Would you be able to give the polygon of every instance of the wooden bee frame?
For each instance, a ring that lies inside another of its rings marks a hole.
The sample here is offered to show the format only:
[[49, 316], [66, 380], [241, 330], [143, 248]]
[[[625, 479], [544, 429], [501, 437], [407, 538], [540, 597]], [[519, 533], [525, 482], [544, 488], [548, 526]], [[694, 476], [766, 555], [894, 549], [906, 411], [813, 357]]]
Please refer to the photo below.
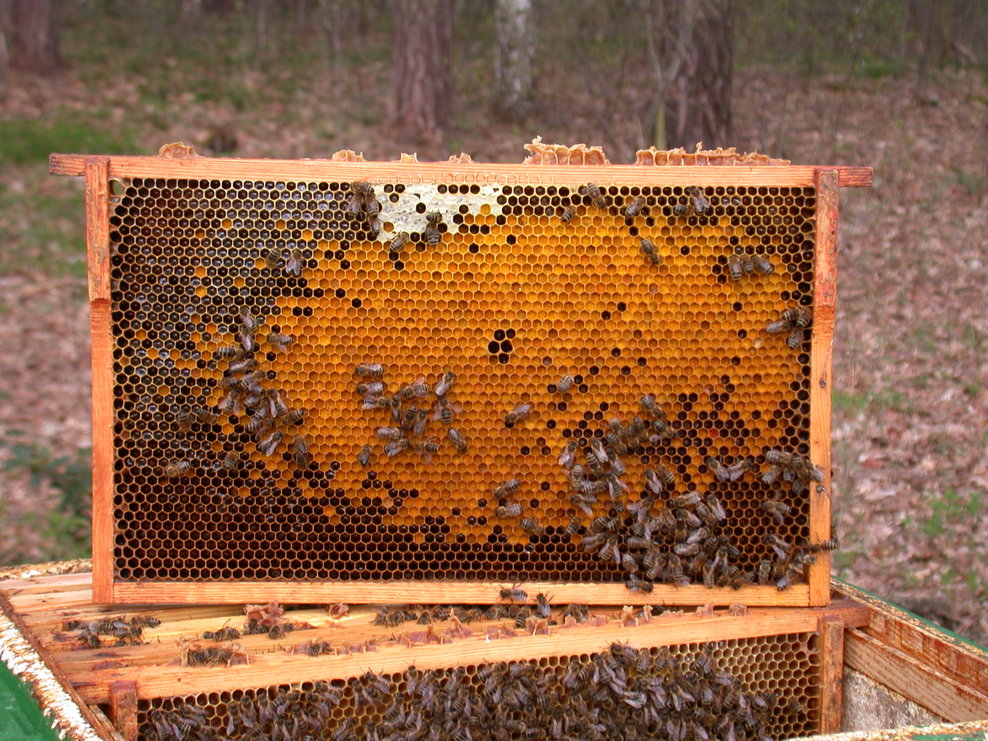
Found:
[[[769, 166], [548, 166], [454, 163], [250, 160], [52, 155], [52, 173], [85, 176], [94, 398], [94, 599], [121, 602], [249, 602], [493, 603], [510, 584], [527, 593], [552, 592], [557, 602], [810, 606], [828, 603], [829, 554], [825, 551], [783, 592], [773, 583], [712, 587], [655, 583], [650, 592], [627, 590], [618, 564], [605, 565], [563, 528], [574, 514], [566, 474], [555, 462], [568, 439], [584, 445], [607, 430], [608, 416], [630, 426], [642, 394], [654, 394], [676, 435], [635, 446], [627, 479], [640, 489], [645, 464], [668, 466], [678, 479], [674, 493], [716, 491], [728, 519], [713, 526], [737, 543], [739, 572], [752, 576], [771, 551], [762, 536], [776, 531], [789, 543], [822, 543], [830, 537], [830, 378], [836, 278], [838, 187], [870, 185], [870, 168]], [[447, 440], [434, 461], [411, 450], [389, 459], [373, 429], [390, 424], [387, 410], [361, 411], [354, 370], [359, 363], [383, 363], [389, 395], [425, 376], [430, 388], [449, 369], [458, 373], [450, 398], [470, 448], [463, 456]], [[223, 380], [242, 380], [218, 355], [235, 343], [243, 308], [292, 341], [291, 347], [259, 346], [260, 373], [306, 418], [265, 456], [240, 415], [216, 415]], [[735, 466], [750, 456], [763, 471], [768, 448], [805, 455], [823, 475], [804, 492], [776, 495], [749, 472], [740, 483], [712, 481], [705, 455]], [[796, 306], [812, 307], [812, 325], [792, 340], [764, 333], [765, 326]], [[764, 256], [775, 262], [773, 274], [732, 276], [732, 257]], [[358, 180], [374, 186], [381, 224], [349, 189]], [[758, 505], [773, 496], [788, 504], [788, 521], [778, 526]], [[531, 418], [513, 426], [502, 421], [522, 401], [532, 404]], [[521, 517], [498, 520], [495, 507], [522, 499]], [[521, 492], [496, 500], [491, 490], [517, 476]], [[355, 461], [368, 443], [376, 448], [370, 470]], [[403, 231], [410, 237], [396, 258], [388, 244]], [[558, 394], [555, 381], [574, 375], [573, 392]], [[426, 212], [440, 212], [439, 231], [430, 237]], [[656, 266], [640, 242], [653, 241], [662, 264]], [[293, 457], [291, 437], [306, 439], [308, 449]], [[624, 215], [637, 195], [643, 197], [642, 214]], [[577, 536], [590, 534], [588, 516]], [[600, 186], [599, 203], [587, 183]]]

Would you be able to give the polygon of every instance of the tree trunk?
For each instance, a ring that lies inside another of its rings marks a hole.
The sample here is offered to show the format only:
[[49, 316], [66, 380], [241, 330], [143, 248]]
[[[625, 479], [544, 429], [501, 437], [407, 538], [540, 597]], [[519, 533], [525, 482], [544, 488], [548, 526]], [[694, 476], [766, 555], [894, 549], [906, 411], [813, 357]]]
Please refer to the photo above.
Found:
[[392, 0], [391, 11], [393, 24], [391, 117], [397, 133], [401, 138], [439, 148], [444, 144], [452, 113], [452, 80], [451, 59], [453, 0]]
[[667, 140], [670, 147], [682, 146], [691, 150], [697, 142], [703, 142], [707, 148], [730, 145], [731, 127], [732, 37], [733, 25], [732, 0], [715, 0], [701, 4], [702, 10], [696, 19], [684, 63], [670, 92], [667, 108]]
[[496, 42], [495, 65], [495, 96], [492, 105], [495, 116], [505, 121], [517, 121], [523, 118], [530, 108], [533, 77], [531, 69], [533, 50], [530, 0], [496, 0], [495, 9]]
[[58, 16], [59, 4], [57, 0], [8, 0], [9, 6], [4, 14], [9, 20], [7, 27], [9, 43], [9, 63], [12, 68], [44, 76], [51, 76], [61, 69], [63, 62], [59, 51], [58, 38]]

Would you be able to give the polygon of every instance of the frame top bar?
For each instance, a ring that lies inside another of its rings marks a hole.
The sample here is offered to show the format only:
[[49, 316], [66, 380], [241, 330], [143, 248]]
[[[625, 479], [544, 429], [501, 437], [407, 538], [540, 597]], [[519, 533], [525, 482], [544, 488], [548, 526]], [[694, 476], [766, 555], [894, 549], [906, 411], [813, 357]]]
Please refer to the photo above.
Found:
[[594, 179], [616, 185], [648, 182], [666, 185], [734, 185], [794, 187], [813, 187], [816, 173], [821, 170], [836, 170], [841, 187], [871, 187], [873, 168], [849, 166], [802, 166], [780, 165], [758, 166], [736, 165], [538, 165], [529, 164], [432, 162], [351, 162], [323, 159], [282, 160], [196, 157], [182, 158], [61, 154], [50, 154], [50, 173], [56, 175], [82, 176], [87, 162], [108, 162], [110, 178], [237, 178], [291, 180], [335, 179], [339, 180], [362, 179], [380, 182], [456, 182], [502, 184], [580, 185]]

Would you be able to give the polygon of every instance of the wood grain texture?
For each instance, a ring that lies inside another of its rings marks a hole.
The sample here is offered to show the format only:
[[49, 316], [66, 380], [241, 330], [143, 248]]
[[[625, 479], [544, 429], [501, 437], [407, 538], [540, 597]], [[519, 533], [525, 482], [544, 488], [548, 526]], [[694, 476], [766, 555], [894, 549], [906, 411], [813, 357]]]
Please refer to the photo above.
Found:
[[846, 666], [862, 673], [948, 721], [955, 722], [988, 718], [988, 687], [957, 680], [927, 665], [921, 660], [888, 645], [858, 629], [853, 629], [846, 632], [845, 649]]
[[[810, 364], [810, 458], [823, 474], [822, 489], [810, 486], [809, 542], [818, 543], [831, 538], [831, 429], [832, 363], [837, 276], [837, 233], [839, 198], [839, 176], [836, 170], [819, 170], [816, 175], [817, 200], [813, 319]], [[816, 562], [809, 567], [807, 577], [810, 590], [810, 605], [824, 605], [830, 596], [830, 552], [824, 551], [817, 554]]]
[[110, 717], [123, 738], [127, 741], [135, 741], [138, 735], [137, 699], [136, 682], [129, 680], [120, 680], [110, 683], [109, 694]]
[[109, 159], [89, 159], [85, 164], [85, 189], [86, 233], [89, 291], [90, 301], [106, 300], [110, 299], [109, 226], [108, 200], [109, 194]]
[[821, 714], [820, 733], [835, 733], [840, 731], [842, 726], [844, 646], [844, 634], [845, 626], [840, 617], [833, 615], [825, 615], [820, 620], [818, 629], [821, 660], [821, 697], [820, 710]]
[[849, 585], [834, 582], [836, 594], [850, 597], [860, 603], [868, 606], [871, 617], [865, 633], [911, 656], [959, 682], [968, 682], [975, 686], [988, 688], [988, 649], [984, 648], [943, 630], [939, 626], [923, 620], [881, 599]]
[[[591, 177], [600, 182], [635, 185], [649, 184], [688, 185], [699, 184], [724, 185], [809, 187], [815, 185], [815, 173], [819, 168], [812, 166], [675, 166], [645, 167], [630, 165], [587, 166], [527, 165], [491, 163], [457, 164], [446, 162], [423, 163], [375, 162], [337, 162], [329, 160], [288, 160], [217, 158], [199, 157], [187, 160], [120, 156], [110, 158], [110, 177], [187, 178], [308, 179], [368, 180], [374, 183], [461, 182], [503, 184], [583, 184]], [[52, 154], [50, 158], [50, 174], [81, 176], [87, 162], [98, 158], [86, 155]], [[868, 167], [834, 167], [829, 169], [839, 174], [839, 184], [844, 187], [869, 187], [872, 181], [872, 169]]]
[[114, 485], [114, 452], [113, 429], [114, 422], [112, 349], [113, 345], [110, 302], [108, 298], [90, 301], [91, 338], [93, 451], [92, 508], [93, 599], [98, 602], [108, 602], [113, 600], [113, 559], [114, 537], [113, 503]]
[[110, 289], [109, 201], [109, 158], [87, 158], [84, 168], [85, 178], [87, 224], [86, 229], [90, 307], [93, 416], [93, 512], [94, 600], [105, 601], [111, 600], [113, 537], [112, 500], [113, 494], [113, 408], [112, 339]]
[[[450, 581], [438, 582], [411, 581], [393, 582], [225, 582], [203, 583], [168, 582], [116, 582], [113, 586], [113, 599], [119, 602], [168, 603], [180, 602], [223, 603], [240, 603], [273, 600], [289, 603], [328, 603], [415, 604], [466, 603], [489, 604], [498, 600], [501, 584], [494, 583]], [[809, 601], [809, 586], [797, 583], [781, 593], [773, 586], [747, 585], [742, 592], [727, 588], [707, 588], [703, 585], [677, 586], [656, 584], [651, 594], [632, 593], [622, 584], [523, 582], [518, 586], [528, 593], [528, 603], [532, 604], [538, 592], [551, 593], [557, 603], [580, 603], [602, 605], [649, 604], [658, 605], [701, 605], [711, 603], [722, 606], [742, 601], [749, 606], [806, 606]]]
[[[536, 657], [555, 657], [575, 655], [602, 650], [614, 642], [626, 642], [635, 648], [768, 636], [783, 633], [808, 633], [816, 630], [821, 612], [810, 608], [796, 608], [788, 610], [757, 609], [740, 618], [721, 613], [711, 617], [701, 617], [691, 614], [655, 618], [650, 622], [628, 627], [614, 620], [602, 626], [585, 625], [568, 628], [553, 628], [550, 635], [521, 635], [513, 639], [487, 640], [483, 632], [442, 645], [434, 644], [409, 647], [393, 642], [379, 643], [372, 652], [320, 657], [311, 657], [285, 653], [283, 649], [288, 640], [269, 648], [267, 653], [250, 653], [250, 663], [224, 667], [182, 667], [177, 660], [178, 649], [173, 643], [171, 663], [146, 665], [123, 663], [112, 667], [104, 652], [102, 664], [92, 663], [76, 675], [78, 692], [89, 702], [105, 702], [112, 682], [124, 678], [136, 679], [139, 699], [226, 690], [232, 687], [258, 687], [285, 682], [297, 682], [357, 676], [370, 668], [379, 673], [402, 672], [413, 663], [418, 669], [439, 668], [493, 661], [527, 660]], [[292, 644], [310, 638], [300, 634], [292, 637]], [[334, 644], [344, 640], [338, 630]]]
[[51, 660], [51, 655], [44, 647], [35, 632], [30, 629], [10, 603], [6, 595], [0, 589], [0, 610], [17, 629], [22, 636], [42, 658], [61, 688], [78, 708], [85, 721], [99, 734], [105, 739], [115, 739], [119, 738], [115, 730], [101, 712], [94, 712], [77, 691], [73, 682], [68, 679], [55, 662]]

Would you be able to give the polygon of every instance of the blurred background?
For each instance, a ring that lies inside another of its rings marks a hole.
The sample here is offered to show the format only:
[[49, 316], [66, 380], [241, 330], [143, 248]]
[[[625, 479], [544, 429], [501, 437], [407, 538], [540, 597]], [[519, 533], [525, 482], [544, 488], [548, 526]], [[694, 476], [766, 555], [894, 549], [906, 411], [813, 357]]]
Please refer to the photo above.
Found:
[[0, 0], [0, 565], [88, 556], [90, 477], [89, 340], [82, 181], [46, 175], [49, 152], [154, 154], [163, 143], [181, 140], [213, 156], [319, 158], [347, 148], [384, 161], [409, 151], [428, 161], [464, 151], [479, 161], [521, 162], [524, 144], [538, 134], [548, 142], [602, 144], [612, 163], [631, 162], [638, 147], [734, 146], [809, 165], [867, 165], [875, 168], [874, 188], [842, 191], [833, 424], [835, 523], [843, 546], [834, 559], [837, 574], [982, 643], [988, 642], [988, 219], [988, 7], [984, 0], [706, 0], [477, 0], [411, 0], [369, 4], [358, 0]]

